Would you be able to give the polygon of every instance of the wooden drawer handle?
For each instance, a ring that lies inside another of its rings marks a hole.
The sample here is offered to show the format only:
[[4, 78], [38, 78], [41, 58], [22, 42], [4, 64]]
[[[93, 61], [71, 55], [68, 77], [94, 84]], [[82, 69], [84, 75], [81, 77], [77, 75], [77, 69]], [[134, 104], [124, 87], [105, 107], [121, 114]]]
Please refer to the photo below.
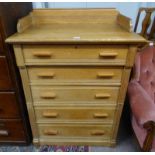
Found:
[[44, 117], [51, 118], [57, 118], [58, 117], [58, 113], [52, 112], [46, 112], [48, 111], [42, 113], [43, 118]]
[[111, 95], [109, 94], [104, 93], [106, 94], [104, 94], [100, 93], [102, 94], [97, 94], [96, 93], [95, 98], [100, 99], [106, 98], [110, 98]]
[[9, 134], [7, 130], [0, 130], [0, 136], [8, 136]]
[[108, 58], [114, 58], [119, 54], [115, 52], [111, 52], [107, 53], [105, 52], [101, 52], [100, 51], [99, 56], [105, 58], [103, 57]]
[[56, 98], [56, 94], [54, 93], [42, 93], [40, 97], [44, 99], [52, 99]]
[[33, 56], [38, 57], [44, 57], [42, 58], [47, 57], [51, 57], [52, 55], [52, 53], [50, 52], [33, 52]]
[[102, 78], [112, 78], [114, 75], [114, 73], [99, 73], [98, 72], [97, 77]]
[[102, 131], [98, 130], [100, 131], [93, 131], [92, 130], [91, 135], [96, 136], [100, 136], [106, 134], [104, 133], [106, 132]]
[[53, 78], [54, 77], [54, 73], [50, 72], [41, 72], [43, 73], [39, 73], [36, 75], [40, 78]]
[[58, 131], [54, 130], [44, 130], [44, 134], [47, 135], [58, 135]]
[[94, 113], [93, 117], [94, 115], [94, 118], [107, 118], [108, 116], [108, 114], [106, 113]]

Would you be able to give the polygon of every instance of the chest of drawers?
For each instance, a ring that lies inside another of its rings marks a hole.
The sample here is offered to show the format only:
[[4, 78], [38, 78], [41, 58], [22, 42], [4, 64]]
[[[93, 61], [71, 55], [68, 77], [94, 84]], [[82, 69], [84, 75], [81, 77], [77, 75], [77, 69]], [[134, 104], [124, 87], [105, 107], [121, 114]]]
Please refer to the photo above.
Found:
[[121, 114], [124, 103], [125, 96], [131, 69], [133, 65], [134, 58], [138, 45], [146, 42], [143, 38], [131, 32], [131, 21], [114, 9], [85, 9], [65, 10], [57, 9], [55, 10], [33, 10], [30, 15], [22, 18], [17, 24], [18, 33], [8, 38], [7, 42], [13, 44], [16, 57], [16, 61], [21, 75], [25, 93], [31, 126], [33, 133], [33, 142], [36, 144], [81, 145], [98, 145], [111, 146], [115, 144]]
[[22, 89], [19, 72], [17, 70], [17, 66], [16, 66], [14, 57], [13, 48], [5, 43], [5, 39], [16, 32], [16, 26], [17, 20], [23, 16], [27, 15], [32, 9], [32, 3], [0, 3], [0, 144], [28, 144], [30, 143], [32, 139], [30, 125], [28, 119], [28, 115], [25, 107], [26, 107], [23, 90]]

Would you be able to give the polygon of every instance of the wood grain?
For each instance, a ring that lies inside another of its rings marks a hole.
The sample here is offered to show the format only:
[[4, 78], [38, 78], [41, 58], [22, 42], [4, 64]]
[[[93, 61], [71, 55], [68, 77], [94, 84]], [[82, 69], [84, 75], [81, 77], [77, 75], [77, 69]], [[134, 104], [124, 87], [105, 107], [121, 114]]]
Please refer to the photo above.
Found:
[[[71, 125], [73, 124], [68, 125], [62, 124], [59, 125], [55, 124], [51, 125], [45, 124], [39, 124], [39, 128], [40, 136], [43, 137], [47, 136], [47, 137], [52, 139], [53, 136], [60, 137], [70, 137], [74, 138], [83, 137], [88, 138], [86, 137], [92, 138], [90, 137], [95, 138], [93, 137], [100, 139], [110, 139], [111, 131], [111, 126], [109, 125], [77, 125]], [[52, 132], [58, 133], [56, 134], [50, 134]], [[46, 134], [48, 132], [49, 134]], [[104, 135], [103, 133], [104, 131]], [[46, 133], [45, 132], [46, 130]]]
[[[32, 16], [32, 21], [32, 22], [26, 19], [31, 17], [23, 17], [19, 22], [20, 28], [19, 31], [25, 30], [21, 33], [17, 33], [7, 39], [7, 42], [12, 43], [34, 43], [38, 44], [43, 43], [96, 43], [108, 44], [119, 43], [123, 44], [128, 43], [144, 43], [145, 39], [136, 34], [131, 33], [131, 20], [123, 15], [117, 15], [120, 13], [114, 9], [75, 9], [77, 10], [72, 9], [68, 10], [62, 9], [49, 10], [43, 9], [45, 10], [35, 10], [28, 16]], [[25, 23], [21, 25], [20, 23]]]
[[[56, 102], [60, 102], [65, 103], [63, 102], [73, 103], [71, 104], [78, 102], [90, 102], [90, 103], [95, 101], [99, 103], [105, 104], [107, 103], [116, 104], [119, 88], [120, 87], [100, 87], [82, 86], [60, 86], [32, 86], [31, 88], [32, 92], [33, 102], [37, 102], [44, 103], [44, 102], [49, 103]], [[55, 94], [55, 98], [51, 97], [53, 98], [42, 98], [42, 94], [43, 95], [46, 93], [51, 94], [53, 97], [53, 94]], [[96, 98], [96, 94], [107, 94], [110, 96], [107, 98]]]
[[43, 121], [50, 122], [63, 122], [65, 121], [72, 122], [76, 121], [88, 123], [86, 122], [92, 122], [109, 123], [109, 124], [113, 123], [115, 108], [115, 106], [94, 106], [96, 107], [91, 106], [87, 107], [83, 105], [83, 106], [75, 108], [75, 106], [67, 106], [66, 104], [66, 108], [64, 105], [63, 107], [49, 106], [41, 107], [43, 106], [37, 106], [35, 107], [35, 111], [37, 119], [37, 122], [45, 122]]
[[131, 19], [121, 14], [118, 14], [117, 19], [117, 23], [123, 28], [129, 32], [132, 32], [133, 30], [132, 31], [133, 27]]
[[[69, 63], [77, 63], [81, 64], [82, 62], [85, 63], [99, 63], [103, 64], [104, 63], [110, 65], [108, 64], [118, 63], [124, 65], [126, 61], [126, 59], [128, 48], [127, 46], [120, 46], [116, 45], [110, 46], [104, 45], [106, 46], [84, 45], [65, 45], [61, 46], [55, 45], [31, 45], [27, 45], [23, 46], [24, 61], [27, 63], [31, 64], [43, 63], [49, 64], [51, 63], [56, 64], [63, 63], [63, 62], [68, 64]], [[117, 54], [114, 57], [110, 55]], [[40, 55], [36, 57], [36, 53]], [[104, 54], [104, 56], [100, 56], [100, 54]]]
[[[81, 83], [109, 83], [121, 83], [121, 79], [122, 75], [123, 67], [113, 68], [115, 67], [89, 67], [76, 67], [78, 66], [73, 67], [73, 66], [70, 67], [62, 66], [58, 67], [28, 67], [28, 74], [31, 82], [39, 85], [41, 83], [45, 84], [46, 83], [69, 83], [75, 84], [75, 81]], [[73, 71], [74, 69], [74, 73]]]
[[[113, 146], [116, 142], [116, 138], [125, 97], [131, 69], [133, 65], [135, 53], [138, 45], [145, 43], [145, 39], [131, 32], [131, 23], [130, 19], [120, 14], [114, 9], [52, 9], [34, 10], [31, 14], [32, 22], [28, 21], [28, 23], [20, 26], [22, 33], [17, 33], [7, 39], [7, 42], [14, 44], [15, 53], [18, 67], [19, 67], [25, 93], [30, 120], [34, 138], [32, 142], [36, 144], [61, 145], [96, 145]], [[22, 20], [26, 22], [24, 18]]]

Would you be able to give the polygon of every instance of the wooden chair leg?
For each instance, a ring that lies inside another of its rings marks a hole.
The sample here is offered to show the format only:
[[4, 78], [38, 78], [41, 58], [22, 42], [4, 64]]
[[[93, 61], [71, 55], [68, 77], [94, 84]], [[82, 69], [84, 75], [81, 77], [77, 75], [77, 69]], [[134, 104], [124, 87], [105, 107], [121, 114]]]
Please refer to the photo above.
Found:
[[143, 146], [142, 151], [147, 152], [151, 151], [153, 141], [155, 130], [155, 122], [151, 121], [150, 121], [146, 123], [145, 122], [144, 127], [147, 131], [147, 135], [143, 144]]

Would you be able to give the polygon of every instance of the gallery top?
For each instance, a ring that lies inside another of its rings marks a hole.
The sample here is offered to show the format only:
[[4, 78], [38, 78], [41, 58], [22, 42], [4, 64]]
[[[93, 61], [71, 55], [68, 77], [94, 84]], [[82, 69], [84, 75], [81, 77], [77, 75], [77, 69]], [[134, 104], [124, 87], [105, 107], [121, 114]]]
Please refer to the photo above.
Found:
[[80, 43], [111, 44], [127, 44], [125, 43], [132, 44], [143, 43], [147, 41], [142, 37], [132, 32], [132, 24], [131, 19], [122, 15], [115, 9], [34, 9], [30, 14], [24, 17], [18, 21], [17, 28], [17, 33], [8, 38], [5, 42], [17, 44], [38, 43], [46, 44], [67, 43], [77, 43], [82, 44]]

